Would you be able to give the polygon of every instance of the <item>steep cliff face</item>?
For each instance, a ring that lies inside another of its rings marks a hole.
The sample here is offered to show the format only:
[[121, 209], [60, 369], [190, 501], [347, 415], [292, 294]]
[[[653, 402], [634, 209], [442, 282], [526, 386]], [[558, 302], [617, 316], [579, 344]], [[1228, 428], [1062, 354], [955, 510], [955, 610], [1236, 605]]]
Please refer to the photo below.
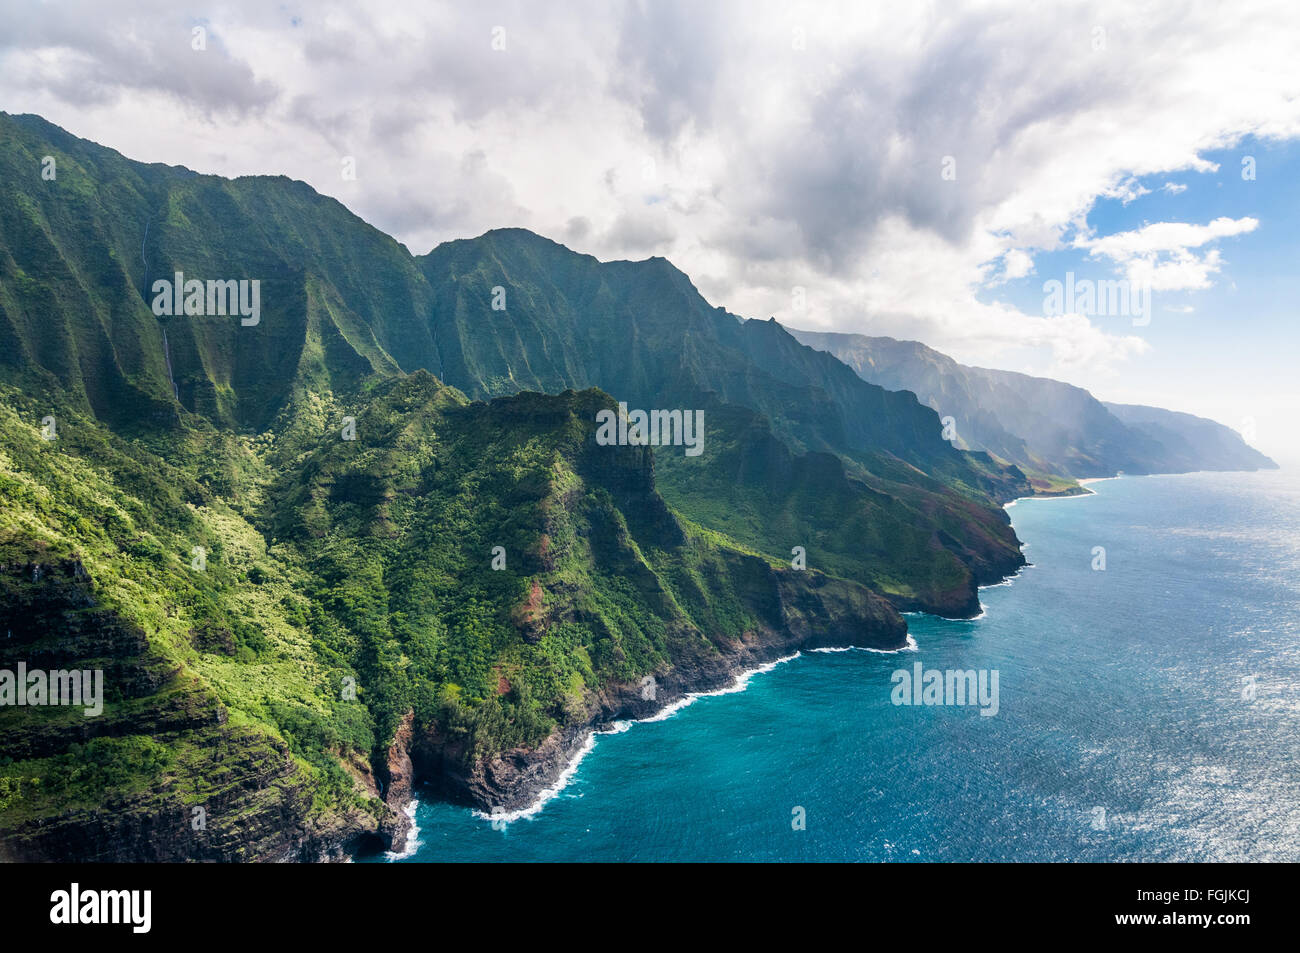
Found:
[[1276, 462], [1248, 445], [1240, 433], [1219, 423], [1189, 414], [1140, 405], [1108, 403], [1103, 406], [1130, 429], [1145, 435], [1165, 449], [1166, 468], [1171, 472], [1201, 470], [1239, 470], [1278, 469]]
[[[943, 436], [938, 416], [913, 396], [870, 384], [829, 354], [804, 346], [774, 320], [743, 320], [707, 303], [686, 275], [664, 259], [602, 262], [523, 229], [496, 229], [476, 238], [443, 243], [418, 261], [434, 293], [429, 321], [443, 347], [441, 378], [476, 399], [527, 390], [550, 392], [598, 387], [635, 407], [745, 409], [763, 418], [775, 437], [795, 452], [830, 452], [849, 456], [868, 472], [879, 475], [895, 461], [894, 478], [942, 504], [955, 487], [1005, 500], [1030, 491], [1020, 472], [958, 451]], [[914, 467], [933, 477], [930, 482], [913, 480]]]
[[[172, 426], [182, 409], [220, 426], [264, 429], [292, 397], [295, 384], [310, 382], [319, 389], [346, 387], [369, 373], [398, 371], [395, 353], [420, 366], [436, 366], [438, 356], [422, 314], [429, 306], [427, 285], [405, 248], [308, 186], [282, 177], [257, 176], [229, 180], [180, 168], [133, 162], [114, 151], [73, 136], [36, 116], [0, 115], [0, 319], [0, 379], [20, 384], [31, 394], [52, 386], [73, 404], [124, 431]], [[257, 324], [247, 325], [233, 312], [190, 314], [155, 317], [155, 281], [174, 281], [177, 273], [186, 281], [259, 281]], [[51, 183], [29, 174], [45, 154], [56, 157], [59, 177]]]
[[[521, 229], [494, 230], [478, 238], [446, 243], [421, 259], [303, 184], [276, 177], [226, 179], [131, 161], [31, 116], [1, 116], [0, 172], [10, 185], [0, 197], [0, 376], [34, 396], [53, 392], [121, 432], [184, 439], [189, 426], [273, 430], [310, 395], [350, 394], [366, 379], [426, 370], [472, 397], [598, 387], [645, 408], [710, 408], [718, 421], [745, 411], [793, 454], [830, 453], [844, 457], [857, 479], [906, 508], [905, 518], [934, 541], [959, 536], [953, 525], [968, 521], [970, 499], [984, 504], [983, 523], [1006, 500], [1031, 491], [1021, 472], [957, 450], [942, 437], [937, 414], [911, 396], [868, 383], [832, 356], [802, 345], [774, 321], [741, 321], [704, 301], [687, 276], [663, 259], [603, 263]], [[153, 283], [179, 274], [187, 280], [261, 281], [258, 322], [206, 314], [155, 317]], [[57, 156], [62, 172], [53, 184], [23, 174], [46, 154]], [[801, 520], [794, 499], [775, 497], [771, 503]], [[768, 496], [780, 491], [781, 480], [767, 480]]]
[[[303, 389], [344, 392], [369, 375], [427, 371], [473, 398], [596, 387], [650, 407], [700, 406], [705, 397], [761, 413], [791, 449], [891, 455], [951, 482], [993, 491], [1015, 491], [1016, 475], [975, 464], [943, 439], [936, 415], [912, 396], [870, 384], [824, 353], [802, 346], [774, 321], [741, 321], [706, 302], [686, 275], [661, 258], [603, 263], [522, 229], [502, 229], [440, 246], [421, 258], [302, 183], [268, 175], [225, 180], [179, 168], [137, 163], [33, 116], [0, 115], [0, 178], [8, 184], [0, 199], [0, 378], [33, 390], [54, 385], [95, 416], [125, 431], [174, 422], [180, 409], [223, 427], [266, 429]], [[179, 273], [183, 281], [259, 281], [259, 314], [250, 326], [238, 315], [194, 313], [154, 316], [155, 281], [173, 281]], [[61, 173], [54, 183], [27, 174], [46, 155], [56, 156]]]
[[706, 414], [707, 437], [702, 454], [693, 460], [669, 449], [656, 454], [658, 486], [675, 510], [702, 525], [718, 529], [739, 542], [789, 564], [795, 547], [801, 548], [806, 566], [868, 586], [905, 610], [922, 610], [954, 618], [979, 614], [978, 587], [1016, 571], [1025, 562], [1005, 510], [984, 506], [958, 495], [935, 497], [891, 476], [890, 467], [880, 464], [877, 475], [829, 453], [794, 454], [772, 434], [763, 418], [737, 407], [718, 407]]
[[[599, 387], [636, 406], [695, 407], [708, 395], [723, 403], [749, 408], [769, 418], [779, 434], [800, 449], [872, 449], [915, 461], [961, 460], [941, 437], [937, 419], [913, 398], [865, 383], [832, 357], [800, 345], [774, 321], [743, 321], [707, 303], [685, 274], [663, 259], [602, 262], [523, 229], [495, 229], [477, 238], [444, 243], [418, 261], [434, 292], [430, 320], [440, 340], [460, 342], [444, 355], [443, 379], [475, 399], [529, 390], [551, 392]], [[505, 291], [504, 308], [493, 309], [494, 287]]]
[[540, 792], [552, 786], [585, 743], [588, 733], [620, 720], [649, 717], [691, 692], [705, 692], [730, 685], [740, 674], [799, 651], [827, 647], [902, 648], [906, 643], [906, 624], [889, 605], [862, 588], [815, 573], [774, 569], [761, 561], [739, 555], [738, 575], [748, 576], [755, 614], [753, 627], [728, 640], [684, 643], [668, 661], [636, 681], [613, 681], [583, 695], [583, 713], [568, 723], [559, 724], [537, 744], [515, 747], [476, 759], [463, 741], [437, 724], [428, 724], [418, 736], [412, 753], [419, 780], [443, 797], [485, 810], [515, 811], [531, 805]]
[[[213, 432], [192, 434], [197, 444], [169, 443], [167, 460], [137, 442], [123, 441], [72, 409], [0, 390], [0, 699], [0, 842], [8, 859], [193, 860], [318, 859], [384, 839], [391, 812], [348, 772], [347, 765], [369, 761], [376, 743], [361, 706], [344, 701], [315, 654], [294, 567], [281, 559], [237, 512], [218, 502], [213, 490], [239, 478], [237, 442]], [[57, 705], [34, 688], [56, 672], [87, 673], [80, 704]], [[207, 473], [197, 481], [185, 458], [194, 450]], [[57, 433], [41, 429], [44, 416], [57, 419]], [[34, 705], [15, 705], [17, 689]]]
[[312, 806], [318, 784], [279, 740], [254, 727], [232, 724], [226, 707], [198, 678], [153, 649], [144, 630], [97, 602], [93, 580], [79, 559], [36, 552], [17, 562], [10, 546], [0, 570], [0, 671], [103, 672], [103, 714], [87, 717], [82, 707], [0, 707], [0, 762], [7, 766], [0, 781], [0, 856], [9, 861], [151, 861], [170, 862], [340, 858], [380, 838], [381, 813], [357, 804], [342, 810], [319, 811]]
[[791, 330], [797, 340], [836, 356], [865, 379], [889, 388], [912, 391], [925, 404], [954, 419], [958, 439], [964, 447], [987, 450], [1028, 470], [1080, 478], [1108, 476], [1120, 471], [1141, 473], [1272, 468], [1277, 464], [1247, 445], [1236, 432], [1203, 418], [1158, 409], [1100, 402], [1084, 388], [1024, 374], [967, 366], [917, 342], [859, 335]]

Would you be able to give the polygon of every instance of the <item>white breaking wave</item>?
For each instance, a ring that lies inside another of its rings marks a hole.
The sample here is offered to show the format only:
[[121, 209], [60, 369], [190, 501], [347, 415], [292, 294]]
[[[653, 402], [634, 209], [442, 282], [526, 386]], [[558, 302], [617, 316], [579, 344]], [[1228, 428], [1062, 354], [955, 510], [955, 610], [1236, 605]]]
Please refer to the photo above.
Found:
[[567, 786], [576, 772], [581, 762], [594, 747], [597, 732], [589, 732], [582, 744], [552, 785], [540, 792], [532, 803], [526, 807], [514, 811], [497, 813], [486, 813], [480, 810], [473, 810], [473, 816], [504, 824], [531, 817], [540, 812], [544, 806]]
[[[1015, 579], [1028, 569], [1033, 568], [1033, 564], [1026, 563], [1017, 569], [1015, 572], [998, 582], [977, 587], [977, 591], [981, 591], [988, 589], [1002, 587], [1010, 587]], [[1022, 550], [1026, 548], [1022, 543]]]
[[[1022, 502], [1045, 502], [1082, 499], [1096, 494], [1096, 491], [1091, 490], [1084, 486], [1085, 492], [1081, 494], [1076, 494], [1053, 496], [1030, 496], [1017, 498], [1005, 504], [1003, 509], [1008, 509]], [[1099, 478], [1098, 480], [1084, 481], [1078, 481], [1081, 486], [1086, 482], [1097, 482], [1114, 478]]]
[[800, 657], [800, 652], [790, 655], [737, 674], [730, 685], [712, 691], [688, 693], [654, 714], [643, 719], [624, 719], [613, 722], [606, 727], [588, 733], [582, 744], [553, 784], [539, 793], [531, 804], [518, 810], [493, 814], [477, 810], [472, 811], [474, 817], [505, 824], [535, 816], [570, 783], [582, 761], [593, 750], [598, 735], [622, 734], [638, 722], [651, 723], [665, 720], [701, 698], [729, 694], [744, 690], [753, 676], [773, 670], [776, 666]]
[[413, 856], [424, 843], [419, 839], [420, 829], [415, 821], [416, 813], [419, 803], [418, 799], [414, 798], [402, 809], [411, 822], [406, 835], [406, 841], [401, 851], [385, 851], [385, 859], [391, 861], [401, 860]]
[[919, 651], [919, 647], [913, 636], [909, 633], [906, 637], [905, 645], [896, 649], [883, 649], [855, 646], [814, 648], [808, 651], [816, 653], [839, 653], [853, 651], [861, 651], [879, 654], [895, 654], [903, 652]]

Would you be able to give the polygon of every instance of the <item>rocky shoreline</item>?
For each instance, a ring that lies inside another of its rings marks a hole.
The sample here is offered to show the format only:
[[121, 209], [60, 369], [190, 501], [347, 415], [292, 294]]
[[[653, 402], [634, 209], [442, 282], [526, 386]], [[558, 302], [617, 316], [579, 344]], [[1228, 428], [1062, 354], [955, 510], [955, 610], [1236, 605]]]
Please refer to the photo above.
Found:
[[[495, 809], [509, 818], [535, 806], [584, 755], [592, 735], [606, 731], [619, 722], [649, 720], [690, 696], [726, 689], [748, 675], [798, 653], [819, 648], [862, 648], [896, 652], [908, 648], [907, 625], [895, 611], [818, 632], [797, 623], [787, 629], [752, 632], [712, 654], [698, 653], [655, 673], [654, 697], [644, 697], [641, 683], [616, 683], [599, 694], [589, 717], [581, 724], [558, 730], [536, 748], [517, 748], [475, 765], [468, 774], [458, 768], [455, 749], [436, 735], [417, 736], [410, 717], [403, 721], [388, 755], [390, 781], [383, 797], [394, 818], [381, 826], [377, 836], [359, 836], [316, 858], [305, 856], [299, 859], [338, 860], [385, 850], [400, 850], [413, 823], [406, 811], [418, 788], [442, 799], [490, 813]], [[1016, 561], [992, 570], [976, 571], [970, 598], [957, 618], [973, 618], [981, 611], [977, 590], [1010, 580], [1029, 564], [1021, 552]], [[1006, 507], [1022, 499], [1052, 499], [1090, 495], [1095, 492], [1081, 484], [1061, 493], [1036, 493], [1007, 500]], [[891, 609], [931, 611], [899, 599], [888, 600]], [[798, 587], [781, 583], [782, 600], [796, 597]], [[776, 573], [785, 581], [793, 577], [788, 572]]]
[[892, 610], [873, 619], [818, 632], [797, 624], [783, 631], [753, 632], [709, 655], [702, 652], [678, 660], [676, 664], [654, 674], [653, 693], [647, 693], [641, 682], [608, 685], [598, 696], [587, 720], [555, 732], [536, 748], [516, 748], [474, 765], [468, 774], [459, 768], [459, 752], [436, 735], [413, 736], [409, 717], [402, 725], [388, 758], [396, 780], [385, 790], [385, 800], [395, 819], [382, 829], [384, 849], [395, 850], [404, 843], [412, 822], [405, 811], [417, 787], [440, 798], [491, 813], [495, 810], [508, 816], [535, 805], [539, 797], [556, 786], [585, 750], [591, 737], [621, 721], [650, 719], [689, 696], [725, 689], [748, 674], [802, 651], [820, 648], [867, 648], [893, 652], [908, 647], [906, 623]]
[[[592, 701], [587, 719], [556, 731], [535, 748], [515, 748], [464, 770], [462, 752], [453, 742], [434, 733], [416, 734], [408, 717], [389, 751], [389, 773], [395, 780], [385, 789], [385, 801], [394, 818], [381, 828], [382, 849], [400, 850], [412, 823], [405, 810], [418, 789], [450, 802], [510, 816], [536, 805], [539, 798], [556, 785], [584, 752], [592, 735], [609, 729], [617, 722], [650, 719], [688, 696], [724, 689], [751, 672], [802, 651], [820, 648], [865, 648], [894, 652], [907, 648], [907, 627], [899, 612], [928, 608], [871, 594], [870, 612], [840, 615], [832, 625], [813, 628], [800, 610], [814, 601], [823, 608], [834, 582], [816, 572], [774, 571], [786, 625], [748, 632], [739, 640], [683, 656], [654, 674], [654, 695], [646, 698], [641, 682], [608, 684]], [[981, 611], [977, 590], [1014, 576], [1028, 563], [1018, 550], [1017, 558], [1002, 565], [974, 568], [971, 590], [953, 606], [956, 618], [972, 618]]]
[[[418, 791], [491, 813], [495, 809], [508, 816], [533, 806], [570, 771], [595, 734], [621, 721], [649, 719], [690, 695], [725, 689], [755, 670], [809, 649], [858, 647], [890, 651], [907, 647], [907, 626], [895, 605], [863, 587], [814, 572], [763, 568], [759, 581], [772, 600], [756, 626], [732, 641], [709, 641], [697, 632], [676, 642], [672, 660], [653, 672], [652, 691], [642, 681], [611, 683], [588, 696], [586, 718], [556, 731], [536, 747], [509, 750], [472, 764], [456, 742], [416, 725], [413, 713], [402, 719], [381, 765], [359, 756], [344, 763], [359, 789], [384, 808], [318, 816], [309, 811], [309, 792], [298, 782], [288, 751], [281, 743], [270, 747], [251, 734], [241, 741], [265, 782], [252, 786], [235, 784], [228, 795], [207, 801], [211, 824], [207, 833], [192, 833], [179, 804], [160, 791], [104, 812], [67, 812], [3, 846], [1, 860], [44, 860], [76, 855], [101, 861], [160, 860], [244, 860], [270, 862], [340, 862], [404, 847], [413, 821], [406, 811]], [[222, 752], [235, 752], [219, 705], [217, 723], [200, 725]], [[200, 694], [187, 697], [195, 714], [203, 714], [212, 700]], [[46, 579], [41, 596], [61, 612], [64, 606]], [[77, 568], [73, 566], [49, 578], [76, 580]], [[156, 816], [159, 798], [173, 814], [174, 818]], [[287, 800], [271, 804], [276, 788], [289, 793]], [[1019, 567], [1007, 565], [1000, 579]], [[30, 579], [31, 567], [18, 567]]]
[[[147, 711], [157, 736], [170, 743], [183, 732], [196, 757], [210, 758], [221, 785], [202, 801], [207, 828], [192, 825], [192, 810], [172, 788], [155, 787], [97, 810], [70, 809], [13, 832], [0, 845], [0, 860], [193, 861], [336, 862], [404, 847], [413, 822], [407, 811], [418, 789], [452, 802], [509, 815], [532, 805], [570, 769], [593, 735], [620, 721], [648, 719], [689, 695], [726, 688], [742, 675], [806, 649], [855, 647], [895, 651], [907, 645], [906, 625], [896, 605], [862, 586], [816, 572], [778, 569], [755, 557], [742, 557], [756, 622], [735, 640], [709, 639], [695, 629], [677, 632], [667, 661], [654, 671], [652, 692], [641, 681], [609, 683], [586, 696], [585, 716], [558, 730], [536, 747], [509, 750], [477, 763], [466, 757], [462, 740], [439, 737], [436, 729], [421, 728], [410, 713], [402, 720], [381, 764], [358, 755], [340, 760], [370, 804], [323, 814], [311, 810], [312, 795], [284, 743], [227, 723], [225, 707], [202, 686], [158, 698]], [[151, 699], [175, 672], [169, 667], [153, 671], [147, 635], [93, 604], [83, 568], [76, 562], [6, 566], [12, 609], [26, 621], [11, 645], [50, 668], [77, 667], [85, 657], [113, 657], [120, 672], [114, 682], [134, 687], [131, 694]], [[6, 739], [8, 751], [41, 754], [59, 739], [31, 731]], [[39, 620], [38, 630], [72, 632], [53, 646], [47, 660], [21, 636]], [[973, 574], [975, 584], [994, 571], [1001, 579], [1019, 566], [985, 563]], [[101, 720], [92, 726], [103, 732], [138, 730], [138, 723]], [[970, 592], [953, 593], [953, 603], [979, 604], [974, 584]]]

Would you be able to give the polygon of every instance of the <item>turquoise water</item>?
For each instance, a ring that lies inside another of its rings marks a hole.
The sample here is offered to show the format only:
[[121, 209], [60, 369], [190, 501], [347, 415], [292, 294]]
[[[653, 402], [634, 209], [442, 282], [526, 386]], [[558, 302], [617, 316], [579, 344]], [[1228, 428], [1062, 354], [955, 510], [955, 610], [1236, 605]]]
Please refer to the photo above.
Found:
[[[1130, 477], [1092, 484], [1093, 497], [1015, 503], [1009, 512], [1032, 565], [1010, 583], [983, 590], [984, 617], [961, 623], [912, 614], [908, 620], [917, 651], [808, 653], [752, 677], [743, 691], [701, 698], [662, 721], [632, 724], [620, 733], [600, 735], [563, 790], [536, 813], [498, 829], [468, 809], [422, 802], [415, 861], [889, 860], [902, 861], [1099, 860], [1300, 860], [1300, 487], [1290, 473]], [[999, 712], [987, 718], [974, 706], [895, 706], [890, 673], [920, 661], [926, 668], [998, 670]], [[1106, 570], [1093, 570], [1096, 546], [1105, 547]], [[1256, 697], [1243, 698], [1245, 676], [1255, 676]], [[806, 830], [794, 830], [795, 808], [804, 809]]]

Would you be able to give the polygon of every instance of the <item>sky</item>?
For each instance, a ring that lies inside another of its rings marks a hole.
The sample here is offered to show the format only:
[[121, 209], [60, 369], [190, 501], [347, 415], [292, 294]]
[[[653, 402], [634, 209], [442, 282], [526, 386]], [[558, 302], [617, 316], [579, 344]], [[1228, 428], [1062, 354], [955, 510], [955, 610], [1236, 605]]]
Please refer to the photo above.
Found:
[[[153, 2], [0, 2], [0, 110], [36, 114], [132, 158], [225, 175], [281, 174], [304, 180], [420, 254], [442, 241], [522, 226], [602, 259], [666, 257], [688, 274], [709, 302], [746, 317], [774, 317], [790, 326], [917, 339], [967, 363], [1049, 376], [1087, 387], [1101, 399], [1163, 406], [1208, 416], [1243, 432], [1279, 461], [1300, 463], [1290, 423], [1300, 412], [1297, 257], [1300, 253], [1300, 3], [1271, 3], [832, 3], [690, 2], [406, 3]], [[1052, 300], [1052, 285], [1121, 282], [1122, 298]]]

